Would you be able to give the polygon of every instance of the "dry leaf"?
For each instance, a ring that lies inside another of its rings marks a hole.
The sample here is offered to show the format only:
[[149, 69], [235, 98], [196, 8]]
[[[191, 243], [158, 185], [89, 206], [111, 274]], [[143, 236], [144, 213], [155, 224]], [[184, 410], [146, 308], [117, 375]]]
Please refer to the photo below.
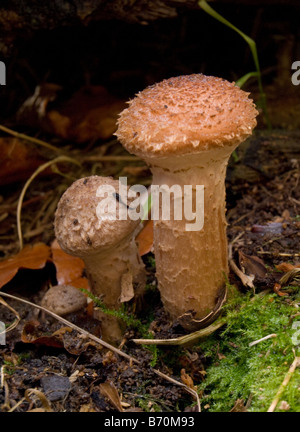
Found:
[[32, 173], [43, 163], [45, 162], [45, 159], [41, 157], [34, 146], [16, 138], [6, 137], [8, 138], [0, 138], [0, 153], [1, 157], [0, 166], [0, 185], [6, 185], [15, 182], [22, 181], [29, 178]]
[[148, 253], [152, 251], [153, 245], [153, 220], [148, 220], [144, 227], [139, 233], [136, 238], [137, 244], [138, 242], [138, 247], [140, 256], [146, 255]]
[[59, 285], [71, 285], [76, 288], [80, 288], [89, 289], [89, 284], [87, 278], [83, 276], [85, 265], [82, 259], [70, 255], [64, 252], [60, 247], [56, 240], [51, 244], [52, 258], [53, 262], [56, 268], [56, 275], [57, 281]]
[[185, 369], [181, 369], [181, 373], [180, 377], [183, 384], [184, 384], [188, 387], [194, 390], [196, 390], [196, 386], [195, 388], [193, 380], [186, 372]]
[[[118, 114], [126, 107], [125, 103], [109, 93], [103, 86], [93, 86], [83, 87], [78, 91], [66, 102], [59, 104], [57, 93], [59, 87], [50, 83], [48, 83], [43, 86], [38, 86], [35, 91], [34, 95], [25, 101], [19, 112], [19, 121], [24, 124], [41, 129], [49, 133], [53, 133], [62, 138], [80, 143], [102, 139], [108, 139], [115, 131]], [[57, 106], [52, 109], [48, 109], [48, 102], [52, 100], [52, 106]]]
[[108, 380], [108, 381], [105, 382], [100, 384], [100, 393], [109, 400], [112, 405], [119, 411], [122, 412], [123, 410], [121, 402], [118, 391], [112, 382]]
[[241, 399], [237, 399], [233, 407], [230, 411], [231, 412], [247, 412], [247, 409], [245, 405], [243, 400]]
[[31, 320], [26, 323], [23, 328], [21, 336], [21, 341], [24, 343], [31, 343], [39, 345], [44, 345], [53, 347], [62, 348], [63, 346], [62, 335], [65, 330], [60, 329], [62, 332], [48, 336], [40, 335], [38, 329], [39, 325], [40, 325], [39, 321], [35, 320]]
[[284, 263], [284, 262], [275, 266], [276, 268], [277, 269], [284, 272], [288, 272], [295, 269], [296, 268], [300, 268], [300, 264], [295, 265], [288, 263]]
[[122, 303], [130, 301], [134, 296], [133, 277], [131, 272], [126, 272], [128, 273], [123, 274], [121, 280], [121, 293], [119, 301]]
[[246, 254], [239, 250], [238, 252], [239, 256], [239, 262], [241, 267], [244, 268], [246, 274], [248, 275], [252, 275], [264, 278], [267, 273], [267, 270], [264, 264], [264, 263], [259, 257], [246, 255]]
[[279, 283], [275, 283], [273, 287], [273, 290], [277, 295], [282, 296], [287, 296], [288, 294], [281, 291], [280, 291], [282, 287], [281, 286]]
[[43, 243], [37, 243], [32, 246], [30, 245], [26, 246], [16, 255], [5, 260], [0, 263], [0, 288], [10, 281], [17, 274], [18, 270], [23, 268], [28, 269], [40, 269], [44, 267], [50, 258], [50, 248]]

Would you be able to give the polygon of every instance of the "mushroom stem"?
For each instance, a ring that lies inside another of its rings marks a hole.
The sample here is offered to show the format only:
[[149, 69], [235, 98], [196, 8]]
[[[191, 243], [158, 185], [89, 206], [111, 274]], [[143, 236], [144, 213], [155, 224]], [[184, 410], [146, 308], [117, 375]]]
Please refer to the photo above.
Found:
[[197, 196], [195, 192], [197, 185], [204, 185], [204, 224], [202, 229], [193, 231], [186, 231], [186, 225], [192, 223], [183, 216], [182, 220], [174, 220], [174, 196], [171, 195], [171, 220], [158, 220], [154, 222], [154, 249], [156, 260], [156, 271], [162, 300], [165, 308], [173, 319], [177, 318], [189, 310], [197, 311], [195, 318], [200, 319], [212, 311], [217, 301], [219, 292], [225, 283], [225, 278], [228, 273], [227, 245], [225, 207], [225, 177], [228, 160], [236, 145], [215, 150], [203, 151], [192, 157], [183, 156], [170, 158], [164, 164], [164, 159], [155, 161], [155, 165], [148, 160], [153, 174], [153, 185], [178, 185], [184, 190], [184, 185], [193, 185], [193, 203], [194, 209]]
[[[95, 296], [100, 298], [107, 309], [118, 310], [123, 302], [129, 300], [134, 297], [137, 304], [142, 295], [146, 280], [144, 266], [137, 252], [137, 247], [134, 238], [131, 240], [127, 238], [113, 248], [101, 251], [95, 255], [84, 257], [85, 266], [88, 278], [91, 285], [91, 291]], [[117, 343], [121, 341], [124, 328], [124, 324], [120, 319], [103, 312], [97, 308], [94, 313], [94, 317], [102, 322], [102, 339]], [[109, 287], [109, 289], [104, 289], [104, 287]]]

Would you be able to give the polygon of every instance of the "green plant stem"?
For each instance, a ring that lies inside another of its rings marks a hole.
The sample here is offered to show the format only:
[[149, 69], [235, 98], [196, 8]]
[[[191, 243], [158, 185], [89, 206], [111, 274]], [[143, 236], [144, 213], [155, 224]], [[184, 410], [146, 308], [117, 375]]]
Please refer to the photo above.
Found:
[[[233, 30], [241, 36], [245, 40], [249, 47], [251, 51], [253, 59], [256, 69], [258, 84], [261, 100], [261, 104], [265, 117], [268, 129], [272, 127], [271, 126], [268, 115], [267, 111], [266, 98], [263, 88], [260, 67], [258, 55], [255, 41], [230, 22], [217, 12], [208, 4], [206, 0], [199, 0], [198, 3], [199, 7], [203, 10], [208, 14], [220, 22]], [[250, 72], [251, 76], [253, 76], [253, 72]]]

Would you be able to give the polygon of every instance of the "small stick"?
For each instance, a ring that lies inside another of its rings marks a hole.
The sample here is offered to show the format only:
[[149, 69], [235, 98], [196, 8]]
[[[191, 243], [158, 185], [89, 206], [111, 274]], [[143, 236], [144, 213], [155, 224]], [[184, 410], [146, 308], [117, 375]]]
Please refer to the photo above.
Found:
[[49, 149], [57, 153], [62, 153], [64, 152], [60, 149], [44, 141], [27, 135], [22, 133], [17, 132], [6, 127], [2, 125], [0, 125], [0, 130], [1, 130], [7, 133], [20, 139], [34, 143]]
[[295, 370], [300, 364], [300, 357], [295, 357], [295, 358], [286, 375], [283, 382], [282, 383], [277, 392], [275, 397], [270, 406], [267, 412], [274, 412], [275, 409], [278, 403], [292, 376]]
[[38, 175], [38, 174], [52, 165], [56, 163], [63, 162], [68, 162], [73, 163], [79, 166], [81, 165], [78, 161], [69, 157], [65, 156], [60, 156], [56, 158], [38, 167], [38, 168], [31, 176], [27, 181], [24, 186], [19, 197], [17, 208], [17, 230], [19, 242], [20, 250], [22, 250], [23, 246], [23, 238], [21, 226], [21, 212], [23, 200], [26, 192], [28, 188], [31, 183]]
[[81, 160], [84, 162], [111, 162], [109, 161], [114, 162], [122, 161], [131, 162], [140, 161], [142, 160], [135, 156], [122, 156], [118, 155], [120, 156], [87, 156], [82, 158]]
[[251, 347], [261, 342], [270, 338], [277, 337], [277, 334], [270, 334], [262, 338], [257, 340], [250, 343], [249, 342], [249, 347]]

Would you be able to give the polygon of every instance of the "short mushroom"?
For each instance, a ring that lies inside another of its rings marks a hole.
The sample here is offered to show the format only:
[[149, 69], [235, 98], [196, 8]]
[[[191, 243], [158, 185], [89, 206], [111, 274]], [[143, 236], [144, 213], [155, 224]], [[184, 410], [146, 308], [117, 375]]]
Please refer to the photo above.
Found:
[[192, 199], [196, 198], [196, 185], [204, 185], [204, 224], [202, 229], [186, 231], [186, 225], [190, 219], [175, 220], [173, 212], [169, 220], [154, 220], [154, 247], [158, 285], [165, 308], [174, 319], [190, 314], [191, 319], [180, 321], [186, 329], [194, 329], [194, 323], [200, 322], [217, 307], [220, 290], [224, 292], [225, 279], [228, 272], [228, 260], [225, 209], [225, 177], [228, 160], [234, 149], [251, 134], [256, 124], [257, 111], [253, 102], [246, 93], [234, 84], [220, 78], [196, 74], [167, 79], [147, 88], [139, 93], [129, 102], [129, 106], [120, 114], [116, 135], [125, 148], [145, 160], [150, 167], [153, 175], [153, 185], [165, 186], [180, 185], [183, 190], [185, 184], [192, 186]]
[[[58, 243], [65, 252], [83, 259], [90, 284], [92, 293], [100, 298], [107, 308], [117, 310], [123, 301], [128, 301], [132, 298], [136, 299], [141, 295], [145, 285], [145, 269], [138, 252], [135, 236], [140, 221], [127, 218], [121, 219], [118, 215], [125, 203], [118, 200], [120, 189], [120, 182], [109, 177], [91, 176], [76, 181], [64, 192], [58, 204], [55, 216], [55, 232]], [[112, 343], [120, 342], [122, 335], [122, 326], [119, 320], [96, 309], [95, 315], [101, 322], [102, 338]], [[106, 200], [107, 213], [98, 211], [98, 205]], [[117, 210], [116, 217], [110, 217], [109, 213], [110, 205]], [[103, 191], [99, 195], [99, 187]]]

